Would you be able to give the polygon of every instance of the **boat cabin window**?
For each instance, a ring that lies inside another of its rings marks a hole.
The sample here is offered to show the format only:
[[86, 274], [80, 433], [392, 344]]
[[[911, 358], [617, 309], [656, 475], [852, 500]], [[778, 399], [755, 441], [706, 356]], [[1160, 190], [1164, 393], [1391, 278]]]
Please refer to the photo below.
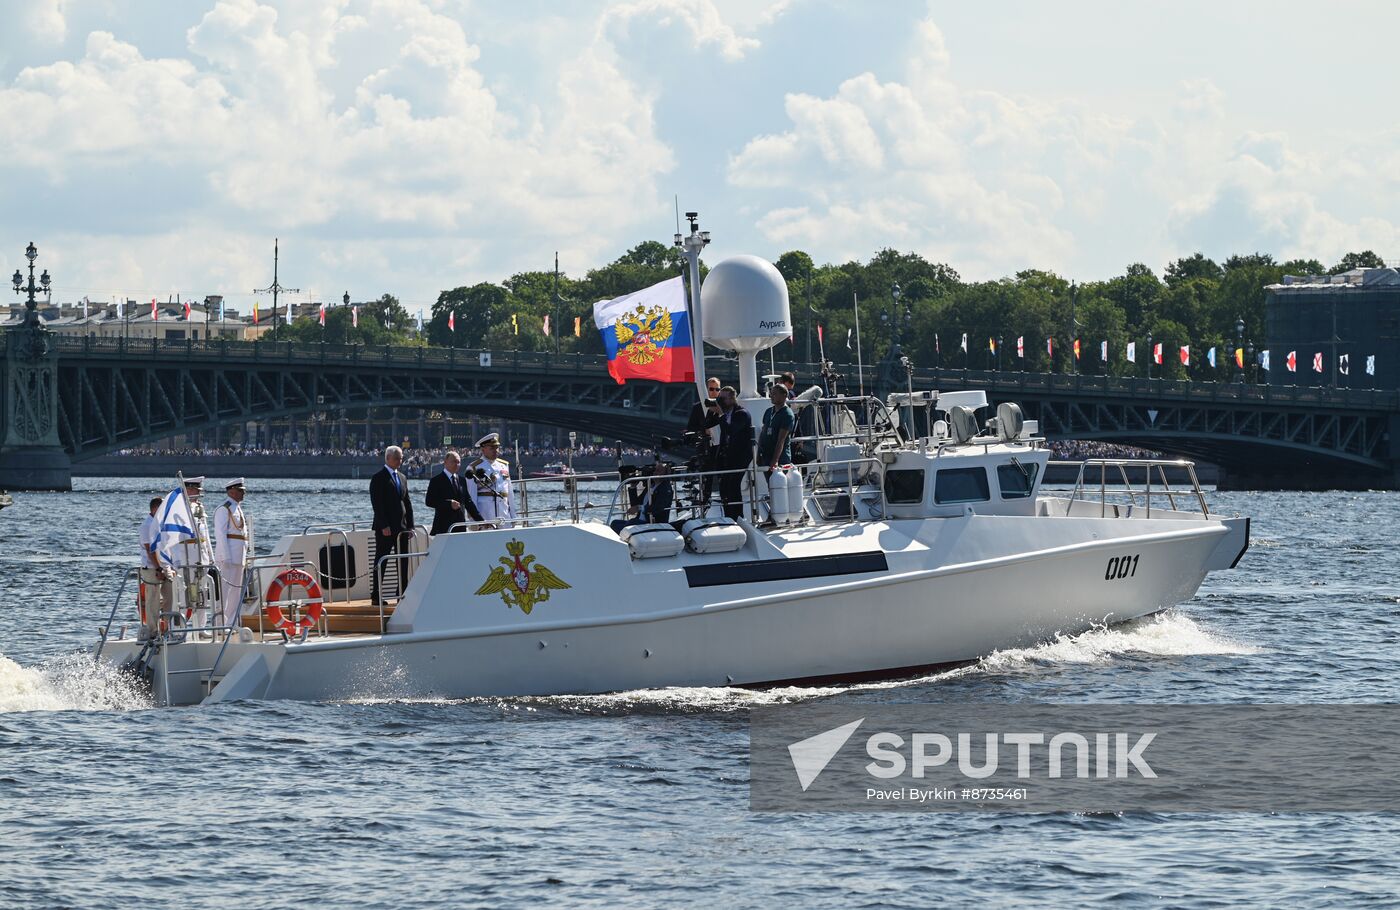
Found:
[[941, 469], [936, 473], [935, 486], [935, 503], [942, 504], [986, 501], [990, 499], [989, 486], [986, 470], [982, 467], [961, 469]]
[[1039, 465], [1032, 463], [1016, 463], [999, 465], [997, 470], [1001, 499], [1016, 499], [1029, 497], [1034, 487]]
[[923, 501], [925, 485], [925, 469], [893, 469], [885, 471], [885, 497], [887, 502], [893, 504], [915, 504]]

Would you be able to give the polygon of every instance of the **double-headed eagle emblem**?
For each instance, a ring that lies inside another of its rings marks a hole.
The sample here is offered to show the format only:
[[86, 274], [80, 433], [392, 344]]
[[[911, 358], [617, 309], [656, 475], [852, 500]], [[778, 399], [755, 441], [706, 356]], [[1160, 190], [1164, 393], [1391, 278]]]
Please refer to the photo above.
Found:
[[671, 337], [673, 330], [671, 314], [665, 307], [658, 305], [651, 306], [639, 305], [636, 309], [616, 319], [615, 328], [620, 354], [634, 365], [643, 366], [650, 364], [661, 356], [662, 345]]
[[525, 614], [530, 614], [535, 604], [548, 601], [551, 590], [566, 589], [572, 587], [546, 567], [536, 564], [534, 555], [524, 555], [525, 543], [512, 539], [506, 545], [509, 556], [497, 559], [502, 564], [492, 569], [486, 580], [475, 593], [479, 595], [501, 594], [502, 599], [507, 606], [517, 607]]

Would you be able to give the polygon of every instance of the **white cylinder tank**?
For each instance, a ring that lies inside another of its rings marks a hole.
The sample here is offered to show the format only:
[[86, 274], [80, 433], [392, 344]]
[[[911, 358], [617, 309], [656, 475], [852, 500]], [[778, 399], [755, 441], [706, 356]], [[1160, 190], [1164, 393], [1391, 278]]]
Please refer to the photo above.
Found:
[[775, 523], [782, 524], [788, 522], [788, 502], [787, 477], [781, 468], [771, 473], [767, 478], [770, 507], [770, 517]]
[[716, 347], [737, 352], [739, 356], [741, 398], [758, 397], [756, 362], [756, 353], [769, 348], [793, 334], [788, 291], [785, 281], [774, 265], [757, 256], [741, 255], [723, 260], [710, 270], [701, 287], [702, 322], [705, 340]]
[[789, 522], [797, 523], [801, 521], [805, 512], [804, 489], [804, 480], [801, 467], [794, 465], [787, 470], [787, 517]]

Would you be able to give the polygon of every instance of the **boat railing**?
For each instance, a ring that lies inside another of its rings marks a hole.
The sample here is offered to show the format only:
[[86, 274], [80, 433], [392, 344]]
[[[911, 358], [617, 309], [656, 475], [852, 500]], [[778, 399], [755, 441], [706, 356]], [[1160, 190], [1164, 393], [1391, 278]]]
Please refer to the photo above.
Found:
[[[1152, 517], [1153, 502], [1165, 500], [1169, 511], [1179, 512], [1177, 497], [1185, 498], [1188, 504], [1193, 500], [1203, 518], [1209, 519], [1210, 513], [1192, 461], [1181, 459], [1133, 459], [1094, 458], [1081, 461], [1050, 461], [1050, 466], [1079, 466], [1071, 501], [1091, 501], [1097, 489], [1101, 517], [1107, 517], [1110, 497], [1128, 502], [1131, 506], [1145, 508], [1145, 517]], [[1184, 471], [1191, 490], [1174, 489], [1167, 476], [1167, 469]], [[1140, 485], [1133, 478], [1141, 478]]]
[[[712, 504], [719, 478], [740, 474], [749, 481], [743, 496], [747, 514], [758, 524], [764, 501], [760, 496], [758, 476], [761, 469], [753, 462], [744, 468], [689, 472], [669, 472], [662, 474], [638, 474], [621, 480], [613, 492], [613, 505], [606, 520], [610, 525], [617, 518], [626, 519], [650, 493], [649, 488], [665, 483], [675, 488], [683, 484], [691, 495], [678, 499], [677, 512], [683, 516], [687, 507], [691, 517], [700, 517]], [[868, 478], [878, 476], [881, 460], [872, 456], [851, 459], [814, 461], [794, 465], [802, 479], [804, 501], [821, 496], [844, 493], [848, 507], [845, 518], [859, 521], [861, 517], [856, 507], [858, 491], [866, 487]], [[868, 493], [879, 500], [878, 518], [887, 513], [883, 483], [875, 483]], [[818, 509], [825, 518], [832, 518], [819, 505]], [[631, 495], [639, 486], [642, 494], [635, 496]], [[703, 496], [708, 485], [710, 496]]]
[[[427, 551], [414, 551], [405, 553], [393, 553], [382, 556], [376, 561], [375, 568], [377, 574], [392, 561], [403, 561], [399, 571], [400, 579], [404, 576], [410, 560], [423, 558], [428, 555]], [[377, 602], [380, 634], [386, 630], [386, 617], [384, 611], [388, 598], [382, 588]], [[401, 582], [397, 593], [393, 598], [395, 609], [402, 599], [406, 583]]]

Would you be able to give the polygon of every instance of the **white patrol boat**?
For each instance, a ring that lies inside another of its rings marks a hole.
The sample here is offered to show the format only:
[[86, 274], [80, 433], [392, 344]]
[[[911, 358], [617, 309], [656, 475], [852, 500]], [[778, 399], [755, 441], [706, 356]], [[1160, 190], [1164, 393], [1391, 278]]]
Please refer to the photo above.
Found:
[[[991, 417], [983, 392], [902, 392], [884, 398], [833, 394], [829, 384], [796, 396], [799, 439], [813, 460], [773, 473], [744, 470], [744, 518], [719, 518], [717, 504], [699, 502], [705, 479], [696, 471], [581, 476], [575, 489], [530, 501], [530, 480], [518, 481], [518, 518], [500, 527], [429, 537], [421, 528], [405, 553], [385, 559], [385, 606], [369, 603], [373, 543], [369, 528], [346, 522], [285, 535], [250, 568], [249, 598], [238, 627], [185, 628], [178, 596], [163, 635], [144, 641], [111, 633], [122, 593], [97, 648], [99, 659], [133, 667], [149, 677], [157, 704], [187, 704], [244, 699], [438, 698], [589, 693], [675, 686], [750, 686], [898, 676], [1153, 613], [1191, 598], [1208, 571], [1234, 567], [1248, 546], [1249, 520], [1211, 515], [1189, 462], [1097, 460], [1081, 463], [1076, 488], [1057, 495], [1041, 489], [1050, 452], [1014, 404], [1002, 403]], [[782, 278], [767, 262], [741, 256], [718, 264], [706, 279], [702, 301], [713, 327], [702, 336], [740, 352], [741, 384], [758, 423], [754, 353], [788, 335], [787, 294]], [[631, 512], [665, 488], [673, 522], [648, 523]], [[1191, 487], [1180, 492], [1167, 485], [1166, 469], [1185, 471]], [[588, 489], [611, 492], [606, 508], [579, 501]], [[693, 227], [685, 243], [693, 264], [703, 243]], [[691, 301], [698, 333], [700, 301]]]

